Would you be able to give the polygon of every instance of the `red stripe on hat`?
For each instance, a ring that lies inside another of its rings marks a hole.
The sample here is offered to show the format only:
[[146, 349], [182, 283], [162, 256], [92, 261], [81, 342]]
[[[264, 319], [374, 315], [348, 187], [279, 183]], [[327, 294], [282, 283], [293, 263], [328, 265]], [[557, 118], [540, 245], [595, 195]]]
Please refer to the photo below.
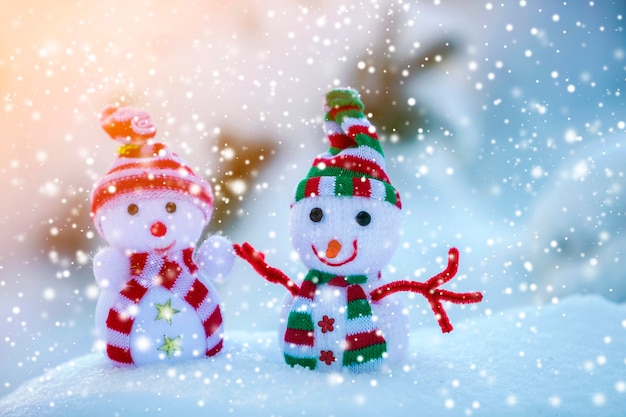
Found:
[[199, 305], [204, 301], [207, 296], [209, 292], [205, 285], [200, 282], [199, 280], [195, 279], [189, 291], [184, 298], [193, 308], [197, 310]]
[[349, 126], [346, 133], [349, 137], [354, 138], [358, 134], [363, 134], [371, 137], [378, 140], [378, 136], [374, 128], [367, 121], [368, 125], [358, 124]]
[[387, 174], [379, 164], [373, 161], [364, 159], [353, 155], [347, 155], [342, 153], [330, 158], [319, 157], [314, 159], [312, 166], [316, 166], [322, 164], [347, 170], [366, 176], [375, 178], [385, 182], [390, 183], [390, 180]]
[[310, 179], [309, 179], [306, 184], [304, 194], [305, 197], [309, 197], [318, 196], [319, 194], [319, 187], [320, 177], [314, 177]]
[[166, 260], [163, 265], [156, 278], [156, 284], [160, 285], [169, 290], [171, 290], [180, 274], [182, 272], [182, 268], [175, 262]]
[[365, 348], [374, 345], [379, 344], [386, 343], [384, 338], [379, 330], [372, 330], [367, 332], [359, 333], [352, 335], [346, 335], [346, 350], [357, 350]]
[[334, 107], [329, 110], [328, 113], [331, 117], [332, 120], [335, 120], [338, 113], [350, 110], [356, 110], [362, 112], [363, 110], [362, 108], [357, 105], [348, 105], [346, 106]]
[[208, 319], [204, 321], [203, 326], [204, 326], [205, 334], [209, 337], [213, 335], [219, 328], [222, 324], [223, 320], [219, 306], [218, 305]]
[[[210, 206], [213, 204], [213, 198], [209, 191], [201, 184], [193, 181], [181, 178], [175, 178], [163, 175], [157, 175], [153, 176], [131, 176], [115, 180], [100, 184], [94, 193], [92, 203], [92, 212], [94, 213], [104, 204], [120, 194], [136, 192], [141, 196], [141, 192], [152, 189], [157, 190], [166, 190], [177, 191], [199, 199]], [[113, 191], [109, 191], [109, 187], [114, 187]]]
[[131, 353], [129, 349], [121, 348], [111, 345], [107, 345], [106, 351], [109, 358], [114, 361], [124, 364], [133, 364]]
[[135, 279], [131, 279], [119, 293], [123, 295], [130, 300], [135, 303], [139, 302], [148, 290], [143, 286]]
[[130, 334], [134, 321], [132, 318], [127, 315], [124, 315], [110, 308], [106, 322], [107, 328], [117, 331], [126, 335]]
[[206, 352], [206, 356], [209, 357], [216, 355], [216, 354], [222, 350], [223, 346], [223, 340], [221, 340], [212, 348], [207, 350]]
[[185, 172], [189, 175], [195, 175], [191, 168], [177, 161], [170, 159], [139, 159], [139, 160], [124, 164], [111, 168], [107, 174], [108, 175], [121, 171], [129, 169], [161, 170], [162, 169], [181, 170]]
[[352, 138], [349, 137], [342, 133], [337, 133], [333, 134], [329, 134], [328, 136], [330, 143], [330, 147], [337, 148], [342, 150], [348, 148], [356, 147], [357, 145], [356, 141]]
[[363, 197], [371, 197], [371, 185], [370, 180], [363, 177], [359, 178], [352, 178], [353, 188], [353, 195]]
[[312, 331], [304, 330], [299, 330], [291, 328], [287, 328], [285, 334], [284, 340], [286, 343], [290, 343], [298, 345], [310, 346], [310, 347], [314, 346], [314, 336]]

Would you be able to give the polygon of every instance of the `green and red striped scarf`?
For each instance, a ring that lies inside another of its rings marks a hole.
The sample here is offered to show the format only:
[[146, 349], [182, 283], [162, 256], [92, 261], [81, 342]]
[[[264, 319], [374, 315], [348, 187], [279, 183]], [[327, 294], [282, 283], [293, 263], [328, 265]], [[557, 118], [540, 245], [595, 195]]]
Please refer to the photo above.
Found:
[[360, 284], [367, 282], [367, 276], [363, 275], [339, 276], [315, 270], [311, 270], [306, 276], [293, 303], [288, 319], [284, 340], [284, 355], [286, 363], [292, 366], [298, 365], [312, 369], [316, 368], [319, 360], [323, 360], [323, 352], [315, 350], [314, 325], [311, 311], [317, 287], [321, 285], [329, 285], [347, 287], [346, 312], [347, 316], [346, 327], [346, 346], [343, 352], [342, 366], [356, 372], [366, 372], [376, 370], [380, 365], [387, 352], [386, 342], [381, 332], [374, 323], [372, 316], [372, 308], [364, 290]]

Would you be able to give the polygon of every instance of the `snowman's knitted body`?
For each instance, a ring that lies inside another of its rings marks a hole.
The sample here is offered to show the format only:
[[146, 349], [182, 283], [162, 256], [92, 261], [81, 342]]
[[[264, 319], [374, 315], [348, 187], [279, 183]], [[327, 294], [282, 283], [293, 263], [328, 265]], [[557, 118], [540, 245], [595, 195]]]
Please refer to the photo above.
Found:
[[188, 248], [181, 251], [176, 251], [164, 256], [154, 253], [136, 253], [129, 256], [129, 269], [126, 284], [116, 295], [98, 305], [98, 316], [107, 318], [98, 324], [106, 342], [106, 352], [111, 361], [119, 365], [140, 365], [168, 358], [183, 356], [194, 357], [213, 356], [222, 349], [223, 324], [219, 300], [217, 293], [211, 283], [197, 276], [198, 267], [193, 261], [193, 248]]
[[407, 318], [402, 311], [402, 305], [398, 300], [379, 302], [372, 302], [369, 293], [372, 287], [367, 281], [379, 282], [379, 277], [356, 276], [346, 277], [336, 276], [311, 269], [306, 276], [296, 297], [287, 300], [281, 319], [282, 346], [286, 363], [326, 371], [338, 371], [344, 367], [356, 372], [374, 371], [387, 362], [397, 362], [403, 355], [408, 343], [408, 331]]
[[119, 366], [141, 365], [156, 362], [213, 356], [222, 349], [223, 326], [219, 300], [216, 290], [207, 278], [227, 275], [231, 268], [233, 260], [232, 247], [226, 239], [213, 236], [194, 249], [204, 227], [211, 218], [213, 198], [210, 186], [164, 145], [151, 140], [156, 132], [147, 114], [129, 109], [108, 108], [103, 115], [102, 124], [111, 137], [123, 143], [111, 168], [96, 184], [92, 198], [92, 215], [97, 229], [110, 246], [99, 251], [94, 258], [94, 274], [101, 291], [96, 309], [96, 331], [105, 345], [105, 353], [112, 363]]
[[391, 183], [385, 169], [384, 154], [374, 127], [369, 123], [357, 92], [349, 89], [338, 89], [327, 94], [325, 126], [330, 144], [329, 150], [315, 158], [307, 176], [298, 184], [291, 206], [290, 230], [292, 244], [309, 271], [301, 285], [296, 284], [278, 270], [267, 265], [263, 255], [247, 244], [235, 246], [236, 252], [269, 281], [283, 284], [291, 293], [293, 302], [286, 302], [282, 346], [286, 363], [318, 370], [348, 369], [355, 372], [374, 371], [390, 359], [399, 359], [408, 341], [406, 318], [396, 300], [384, 298], [398, 291], [411, 291], [420, 293], [427, 297], [444, 331], [452, 330], [440, 300], [462, 303], [477, 302], [482, 296], [478, 293], [459, 294], [435, 288], [455, 276], [459, 251], [451, 249], [447, 269], [424, 283], [404, 281], [385, 283], [381, 278], [381, 272], [391, 258], [400, 240], [402, 216], [400, 195]]
[[[299, 365], [319, 370], [331, 370], [342, 367], [358, 372], [376, 370], [389, 359], [398, 360], [407, 344], [406, 316], [402, 315], [399, 300], [385, 300], [379, 303], [372, 302], [370, 291], [383, 283], [381, 271], [389, 260], [400, 238], [401, 212], [395, 204], [359, 196], [345, 196], [341, 198], [322, 196], [303, 198], [292, 206], [291, 219], [291, 240], [304, 264], [311, 268], [300, 285], [287, 316], [283, 340], [284, 360], [291, 365]], [[368, 213], [368, 224], [362, 225], [355, 220], [359, 213]], [[322, 210], [322, 220], [311, 221], [311, 211]]]

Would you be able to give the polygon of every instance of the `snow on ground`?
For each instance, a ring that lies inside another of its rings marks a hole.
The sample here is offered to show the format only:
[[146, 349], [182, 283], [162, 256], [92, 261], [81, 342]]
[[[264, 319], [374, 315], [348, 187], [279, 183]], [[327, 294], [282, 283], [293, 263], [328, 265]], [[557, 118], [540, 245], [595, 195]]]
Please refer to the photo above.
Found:
[[409, 353], [404, 361], [380, 373], [355, 375], [348, 373], [324, 374], [283, 365], [274, 332], [228, 332], [225, 350], [213, 359], [190, 361], [170, 367], [165, 364], [132, 369], [113, 369], [100, 353], [92, 353], [73, 359], [26, 383], [0, 401], [0, 417], [81, 415], [98, 416], [179, 415], [295, 416], [300, 415], [329, 416], [363, 415], [424, 416], [558, 416], [623, 416], [626, 409], [626, 305], [618, 305], [596, 296], [572, 296], [556, 304], [508, 310], [502, 313], [460, 323], [452, 333], [443, 335], [434, 327], [423, 328], [412, 333]]

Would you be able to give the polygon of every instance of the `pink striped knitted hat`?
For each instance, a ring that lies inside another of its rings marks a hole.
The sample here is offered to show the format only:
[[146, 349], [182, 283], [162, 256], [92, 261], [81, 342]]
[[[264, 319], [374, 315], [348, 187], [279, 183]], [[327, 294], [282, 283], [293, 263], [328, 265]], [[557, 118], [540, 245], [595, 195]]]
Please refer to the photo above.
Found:
[[118, 108], [109, 106], [101, 113], [101, 125], [111, 138], [121, 143], [117, 157], [108, 171], [95, 185], [92, 195], [91, 212], [98, 230], [101, 230], [95, 213], [106, 205], [114, 203], [120, 204], [143, 198], [165, 198], [170, 195], [177, 199], [184, 198], [198, 206], [205, 215], [205, 220], [209, 221], [213, 208], [213, 196], [211, 187], [207, 182], [193, 172], [178, 155], [172, 152], [162, 143], [155, 142], [156, 128], [147, 112], [128, 108]]
[[308, 197], [323, 196], [358, 196], [379, 199], [401, 208], [400, 196], [396, 189], [392, 186], [385, 170], [385, 159], [383, 150], [375, 129], [364, 114], [364, 106], [357, 91], [350, 89], [335, 89], [326, 94], [326, 104], [325, 129], [331, 145], [327, 152], [315, 158], [307, 175], [297, 186], [294, 200], [292, 204]]

